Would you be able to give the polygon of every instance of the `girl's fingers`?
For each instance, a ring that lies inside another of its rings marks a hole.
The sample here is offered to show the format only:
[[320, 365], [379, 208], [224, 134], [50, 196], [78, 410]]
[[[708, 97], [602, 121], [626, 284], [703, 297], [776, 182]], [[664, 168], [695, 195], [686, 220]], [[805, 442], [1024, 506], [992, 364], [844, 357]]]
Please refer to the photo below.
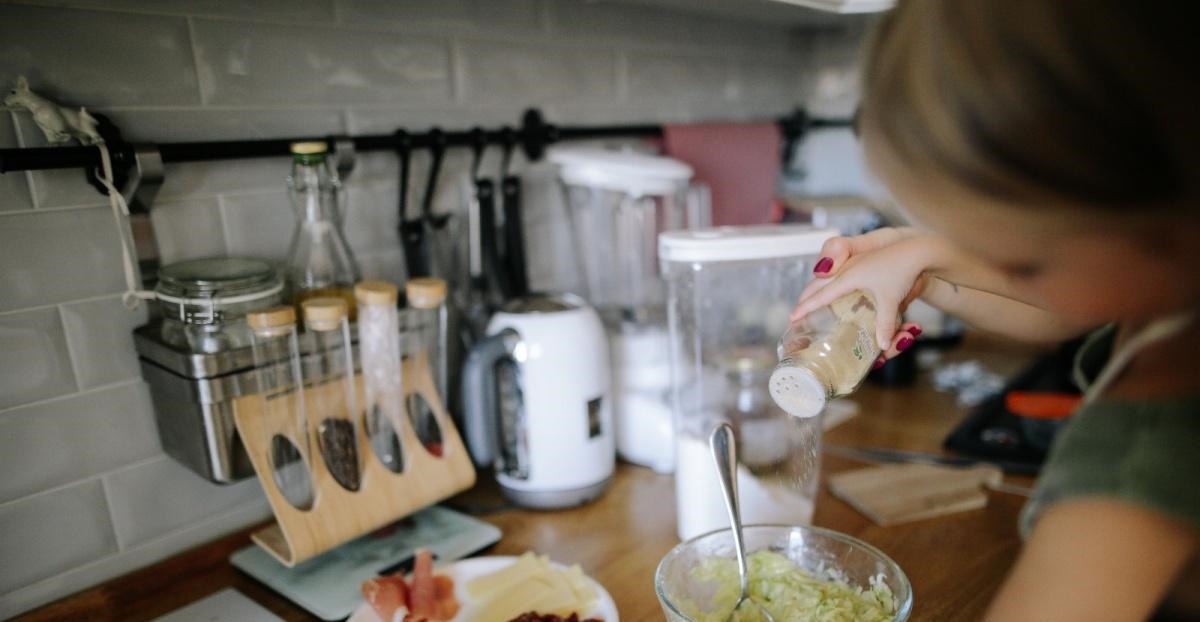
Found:
[[[886, 351], [892, 346], [895, 336], [899, 331], [900, 327], [898, 321], [893, 317], [889, 317], [888, 313], [884, 311], [879, 314], [876, 319], [877, 343], [882, 350]], [[879, 301], [878, 308], [882, 310], [884, 309], [893, 308]]]
[[814, 265], [813, 273], [817, 280], [828, 278], [834, 276], [850, 256], [852, 249], [852, 244], [850, 239], [843, 237], [836, 237], [828, 240], [824, 243], [818, 258]]
[[811, 296], [834, 281], [831, 279], [812, 279], [804, 288], [798, 298], [797, 305], [802, 304]]
[[895, 334], [886, 351], [881, 355], [890, 360], [912, 347], [915, 342], [916, 337], [920, 332], [920, 328], [916, 326], [915, 335], [912, 327], [901, 330]]
[[857, 288], [853, 285], [845, 283], [845, 279], [827, 280], [818, 288], [807, 296], [802, 298], [798, 305], [789, 316], [790, 321], [795, 321], [815, 310], [830, 304], [841, 296]]

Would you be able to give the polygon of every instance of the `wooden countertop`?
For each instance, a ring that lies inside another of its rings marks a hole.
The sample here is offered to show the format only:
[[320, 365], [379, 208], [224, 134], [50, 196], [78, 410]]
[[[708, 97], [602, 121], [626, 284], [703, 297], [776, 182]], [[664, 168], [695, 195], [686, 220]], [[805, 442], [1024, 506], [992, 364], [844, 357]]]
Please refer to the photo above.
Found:
[[[481, 517], [501, 529], [504, 537], [488, 553], [517, 554], [533, 549], [560, 561], [577, 562], [612, 594], [623, 621], [662, 621], [663, 615], [653, 589], [653, 574], [659, 561], [676, 543], [673, 480], [643, 468], [621, 465], [608, 493], [594, 504], [563, 512], [499, 511]], [[813, 523], [856, 536], [880, 548], [902, 566], [914, 588], [913, 620], [978, 620], [1016, 557], [1020, 544], [1015, 523], [1024, 498], [992, 491], [985, 509], [893, 527], [878, 527], [821, 487]], [[250, 541], [248, 529], [17, 617], [15, 621], [80, 620], [135, 622], [150, 620], [227, 587], [233, 587], [288, 621], [312, 621], [317, 619], [230, 566], [227, 556]], [[952, 397], [933, 391], [923, 376], [914, 387], [884, 389], [867, 385], [855, 397], [861, 408], [859, 416], [829, 432], [824, 442], [844, 446], [872, 446], [938, 452], [943, 438], [963, 416]], [[973, 341], [946, 358], [975, 358], [1001, 373], [1011, 373], [1030, 358], [1030, 353], [987, 342]], [[455, 505], [488, 505], [495, 490], [485, 484], [455, 500]], [[826, 474], [863, 466], [860, 462], [826, 455], [822, 464]], [[1028, 479], [1008, 478], [1015, 483], [1030, 484]]]

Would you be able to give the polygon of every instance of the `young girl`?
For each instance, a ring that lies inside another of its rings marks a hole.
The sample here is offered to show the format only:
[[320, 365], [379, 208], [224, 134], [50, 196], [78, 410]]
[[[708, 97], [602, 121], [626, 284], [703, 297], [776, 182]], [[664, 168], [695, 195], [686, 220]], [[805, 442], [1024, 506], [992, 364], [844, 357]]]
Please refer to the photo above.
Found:
[[1200, 319], [1200, 114], [1200, 46], [1193, 4], [1118, 0], [903, 0], [882, 21], [866, 60], [860, 131], [868, 164], [917, 226], [831, 240], [793, 316], [797, 318], [855, 289], [872, 291], [880, 307], [878, 337], [889, 358], [910, 346], [917, 331], [889, 320], [917, 296], [986, 330], [1030, 341], [1054, 342], [1091, 332], [1076, 367], [1086, 400], [1059, 436], [1021, 521], [1026, 548], [989, 610], [987, 621], [1110, 621], [1200, 618]]

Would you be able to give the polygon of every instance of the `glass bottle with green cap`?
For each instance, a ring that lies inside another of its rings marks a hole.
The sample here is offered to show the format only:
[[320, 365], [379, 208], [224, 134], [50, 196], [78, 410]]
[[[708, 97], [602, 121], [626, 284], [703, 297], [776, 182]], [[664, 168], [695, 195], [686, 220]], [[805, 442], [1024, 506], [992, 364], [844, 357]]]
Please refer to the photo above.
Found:
[[294, 302], [298, 306], [308, 299], [319, 297], [335, 297], [346, 301], [351, 320], [355, 319], [355, 300], [352, 287], [359, 279], [359, 269], [349, 245], [341, 229], [342, 215], [339, 200], [342, 189], [340, 181], [327, 162], [327, 146], [322, 141], [292, 143], [293, 165], [288, 181], [291, 198], [297, 218], [285, 268], [285, 274]]

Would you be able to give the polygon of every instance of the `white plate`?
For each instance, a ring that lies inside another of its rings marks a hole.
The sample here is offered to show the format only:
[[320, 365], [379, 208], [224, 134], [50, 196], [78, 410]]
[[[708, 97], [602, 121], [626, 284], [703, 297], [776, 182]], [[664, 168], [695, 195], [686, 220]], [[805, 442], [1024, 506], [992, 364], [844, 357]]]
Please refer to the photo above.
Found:
[[[489, 556], [461, 560], [446, 566], [436, 567], [436, 574], [448, 576], [455, 581], [455, 595], [461, 605], [460, 613], [450, 622], [465, 622], [473, 617], [475, 610], [465, 592], [465, 585], [472, 579], [498, 571], [516, 562], [519, 558], [515, 556]], [[595, 606], [588, 612], [579, 612], [579, 619], [599, 618], [607, 622], [620, 622], [614, 601], [604, 587], [590, 577], [586, 577], [596, 591], [597, 597]], [[392, 622], [382, 620], [364, 600], [346, 622]], [[566, 569], [562, 564], [551, 562], [552, 566], [558, 569]]]

